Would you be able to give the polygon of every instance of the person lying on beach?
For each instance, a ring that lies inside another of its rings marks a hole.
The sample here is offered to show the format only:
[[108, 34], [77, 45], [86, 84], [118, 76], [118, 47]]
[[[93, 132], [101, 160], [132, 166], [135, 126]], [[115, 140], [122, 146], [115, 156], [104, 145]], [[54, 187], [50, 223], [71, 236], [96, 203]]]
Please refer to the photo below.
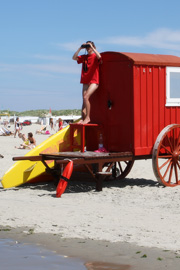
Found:
[[50, 135], [50, 131], [45, 129], [47, 128], [45, 127], [44, 129], [40, 131], [41, 130], [37, 130], [36, 133], [37, 134], [39, 134]]
[[13, 134], [10, 130], [4, 127], [1, 127], [0, 130], [0, 136], [8, 136]]
[[46, 128], [46, 126], [42, 126], [41, 129], [37, 130], [36, 129], [36, 134], [45, 134]]
[[7, 135], [13, 135], [14, 133], [15, 132], [11, 132], [7, 127], [2, 127], [2, 129], [6, 134]]
[[6, 136], [7, 135], [3, 129], [1, 127], [0, 129], [0, 136]]

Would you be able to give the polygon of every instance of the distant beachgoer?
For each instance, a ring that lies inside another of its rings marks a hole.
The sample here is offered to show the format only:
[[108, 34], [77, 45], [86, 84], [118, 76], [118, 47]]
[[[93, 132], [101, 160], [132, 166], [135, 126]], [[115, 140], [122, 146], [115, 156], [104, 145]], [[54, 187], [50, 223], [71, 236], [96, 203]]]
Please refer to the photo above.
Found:
[[60, 117], [58, 120], [58, 131], [62, 130], [63, 128], [63, 121]]
[[9, 122], [6, 120], [3, 121], [4, 127], [7, 127]]
[[[77, 61], [78, 64], [82, 64], [81, 81], [83, 85], [83, 89], [82, 93], [83, 95], [82, 116], [82, 120], [78, 123], [86, 124], [90, 122], [90, 102], [89, 100], [92, 94], [96, 91], [99, 86], [99, 65], [101, 62], [101, 56], [99, 52], [96, 49], [94, 42], [90, 41], [85, 42], [87, 43], [82, 44], [74, 54], [72, 58], [72, 59]], [[79, 52], [83, 49], [86, 49], [87, 53], [87, 54], [82, 55], [78, 56]]]
[[29, 144], [27, 148], [32, 149], [36, 147], [36, 140], [34, 138], [32, 133], [30, 132], [29, 131], [28, 136]]
[[36, 130], [36, 134], [45, 134], [46, 128], [47, 127], [42, 125], [40, 129], [38, 130]]
[[3, 126], [5, 127], [2, 127], [2, 130], [7, 134], [5, 135], [10, 135], [14, 134], [14, 133], [10, 131], [7, 127]]
[[17, 132], [19, 136], [20, 130], [20, 126], [19, 117], [17, 117], [15, 123], [15, 128], [14, 137], [15, 139]]
[[25, 134], [20, 133], [18, 134], [19, 138], [21, 138], [23, 141], [22, 145], [21, 143], [19, 147], [14, 146], [16, 147], [14, 148], [21, 149], [27, 149], [28, 144], [29, 146], [29, 141], [26, 137]]
[[0, 136], [7, 136], [15, 134], [8, 129], [9, 128], [4, 127], [0, 127]]
[[5, 131], [1, 128], [0, 129], [0, 136], [6, 136], [6, 135]]
[[36, 140], [34, 138], [32, 133], [30, 133], [32, 132], [28, 133], [28, 138], [26, 138], [25, 134], [20, 133], [19, 136], [19, 138], [22, 138], [23, 142], [19, 147], [15, 147], [15, 148], [20, 149], [32, 149], [36, 147]]
[[54, 125], [53, 118], [50, 118], [50, 124], [51, 130], [54, 130]]

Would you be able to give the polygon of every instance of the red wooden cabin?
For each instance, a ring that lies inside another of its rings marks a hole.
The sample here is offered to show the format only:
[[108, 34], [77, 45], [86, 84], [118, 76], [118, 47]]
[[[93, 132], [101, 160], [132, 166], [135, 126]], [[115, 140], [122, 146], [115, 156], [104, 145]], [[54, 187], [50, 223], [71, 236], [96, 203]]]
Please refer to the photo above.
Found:
[[[167, 100], [167, 67], [180, 67], [180, 58], [175, 56], [165, 55], [156, 55], [136, 53], [103, 52], [102, 55], [103, 63], [100, 70], [100, 84], [99, 88], [93, 95], [91, 99], [91, 117], [92, 123], [97, 123], [102, 124], [103, 128], [104, 146], [109, 151], [129, 151], [133, 152], [134, 156], [147, 155], [152, 154], [152, 150], [157, 137], [161, 130], [166, 126], [172, 123], [180, 123], [180, 89], [177, 98], [177, 102], [171, 103]], [[90, 150], [95, 147], [91, 134], [87, 138], [87, 143]], [[179, 70], [179, 84], [180, 86], [180, 68]]]
[[[91, 102], [91, 122], [101, 125], [104, 139], [104, 147], [110, 152], [131, 152], [135, 160], [152, 157], [154, 174], [160, 183], [166, 186], [173, 186], [180, 185], [180, 57], [169, 55], [161, 55], [134, 53], [104, 52], [102, 55], [103, 62], [100, 68], [100, 85], [97, 91], [92, 95]], [[98, 132], [92, 129], [87, 132], [87, 150], [93, 150], [97, 148], [98, 144]], [[127, 175], [133, 165], [131, 161], [125, 170]]]
[[[70, 152], [47, 153], [37, 157], [21, 157], [13, 160], [28, 159], [34, 161], [42, 161], [47, 170], [54, 176], [59, 177], [60, 171], [60, 166], [67, 163], [69, 159], [73, 160], [75, 166], [83, 165], [95, 180], [97, 184], [97, 190], [101, 190], [104, 177], [108, 176], [119, 179], [125, 178], [132, 168], [135, 159], [143, 159], [152, 158], [153, 170], [158, 181], [165, 186], [175, 186], [180, 185], [180, 57], [165, 55], [159, 55], [132, 53], [104, 52], [102, 56], [103, 63], [100, 67], [100, 85], [98, 89], [91, 97], [91, 123], [82, 125], [76, 123], [70, 125]], [[103, 144], [109, 153], [103, 153], [91, 152], [98, 149], [99, 137], [101, 132], [103, 135]], [[77, 144], [74, 133], [75, 129], [82, 134], [80, 144]], [[45, 161], [54, 159], [55, 163], [54, 169], [49, 168]], [[85, 139], [86, 134], [86, 151], [84, 153]], [[82, 152], [75, 151], [77, 149]]]

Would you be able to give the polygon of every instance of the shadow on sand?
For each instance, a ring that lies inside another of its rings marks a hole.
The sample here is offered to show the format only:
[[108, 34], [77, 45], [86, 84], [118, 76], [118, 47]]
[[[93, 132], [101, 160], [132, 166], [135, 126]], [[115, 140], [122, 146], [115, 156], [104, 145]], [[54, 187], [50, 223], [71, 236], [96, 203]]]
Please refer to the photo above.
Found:
[[[158, 188], [160, 185], [159, 183], [150, 179], [136, 178], [125, 178], [120, 180], [116, 179], [108, 179], [103, 181], [103, 188], [120, 188], [118, 189], [124, 188], [128, 186], [132, 187], [136, 186], [141, 188], [146, 187], [154, 187]], [[85, 175], [83, 178], [82, 176], [78, 179], [77, 177], [73, 178], [69, 181], [68, 185], [65, 191], [65, 193], [84, 193], [94, 191], [96, 192], [96, 184], [94, 180], [92, 178], [88, 177], [86, 179]], [[19, 191], [17, 190], [21, 189], [42, 190], [43, 191], [54, 192], [54, 195], [51, 196], [55, 197], [56, 195], [56, 184], [55, 186], [53, 182], [45, 182], [47, 183], [42, 183], [26, 184], [16, 188], [14, 188], [14, 191]], [[41, 193], [43, 194], [37, 196], [47, 196], [47, 192], [46, 194]], [[0, 188], [1, 190], [4, 188]]]

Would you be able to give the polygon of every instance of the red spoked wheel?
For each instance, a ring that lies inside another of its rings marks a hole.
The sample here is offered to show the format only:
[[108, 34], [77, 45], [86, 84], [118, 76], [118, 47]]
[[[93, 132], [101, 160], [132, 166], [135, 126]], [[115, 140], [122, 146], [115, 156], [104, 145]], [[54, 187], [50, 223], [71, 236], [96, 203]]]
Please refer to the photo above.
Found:
[[134, 163], [134, 160], [129, 160], [131, 161], [119, 161], [111, 163], [105, 164], [104, 168], [103, 166], [103, 171], [106, 172], [112, 172], [112, 176], [108, 178], [111, 179], [115, 179], [119, 180], [123, 179], [128, 175], [131, 170]]
[[152, 160], [153, 170], [156, 177], [159, 183], [165, 186], [168, 186], [173, 187], [179, 185], [180, 185], [180, 125], [176, 124], [171, 124], [163, 129], [160, 133], [157, 138], [153, 149]]

